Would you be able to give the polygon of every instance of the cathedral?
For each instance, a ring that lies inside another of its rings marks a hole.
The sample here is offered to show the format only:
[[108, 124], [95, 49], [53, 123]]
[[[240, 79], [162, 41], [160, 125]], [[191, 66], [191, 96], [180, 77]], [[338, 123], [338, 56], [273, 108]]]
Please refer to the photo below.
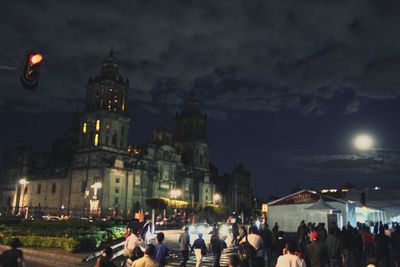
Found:
[[[207, 124], [207, 115], [199, 109], [199, 104], [193, 92], [188, 96], [180, 112], [176, 113], [174, 126], [164, 125], [154, 131], [154, 137], [151, 143], [139, 146], [130, 145], [128, 140], [130, 124], [130, 118], [126, 113], [129, 88], [129, 80], [120, 75], [118, 61], [112, 50], [103, 61], [99, 75], [88, 78], [85, 108], [83, 112], [75, 113], [71, 125], [64, 135], [54, 141], [50, 152], [40, 152], [32, 150], [30, 146], [21, 141], [16, 141], [4, 154], [0, 180], [0, 208], [15, 213], [33, 213], [37, 211], [56, 214], [66, 214], [80, 216], [128, 216], [142, 210], [149, 210], [149, 199], [157, 199], [173, 200], [182, 206], [191, 207], [206, 207], [220, 201], [219, 195], [222, 190], [217, 190], [218, 175], [213, 172], [208, 157]], [[240, 179], [247, 180], [246, 188], [241, 188], [246, 208], [250, 206], [250, 175]]]

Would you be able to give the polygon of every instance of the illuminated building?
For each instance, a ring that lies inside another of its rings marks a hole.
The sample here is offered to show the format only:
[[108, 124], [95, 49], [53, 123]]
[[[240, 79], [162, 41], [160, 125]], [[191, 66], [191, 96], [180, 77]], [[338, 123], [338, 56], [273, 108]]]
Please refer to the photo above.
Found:
[[[211, 180], [208, 155], [207, 126], [207, 115], [200, 111], [195, 94], [190, 94], [181, 112], [177, 113], [174, 127], [165, 125], [154, 131], [154, 142], [139, 146], [131, 146], [128, 142], [130, 119], [126, 112], [128, 95], [129, 81], [119, 74], [118, 61], [112, 51], [103, 61], [100, 74], [89, 78], [87, 85], [85, 110], [75, 114], [71, 126], [64, 136], [55, 140], [51, 152], [37, 152], [22, 142], [18, 141], [6, 151], [1, 176], [0, 209], [16, 212], [27, 206], [31, 214], [40, 210], [46, 213], [62, 213], [76, 215], [105, 215], [123, 216], [136, 212], [140, 209], [147, 209], [146, 198], [170, 198], [171, 189], [181, 193], [173, 196], [177, 200], [186, 202], [188, 206], [196, 204], [204, 207], [212, 203], [216, 185]], [[18, 181], [25, 177], [29, 182], [22, 188]]]

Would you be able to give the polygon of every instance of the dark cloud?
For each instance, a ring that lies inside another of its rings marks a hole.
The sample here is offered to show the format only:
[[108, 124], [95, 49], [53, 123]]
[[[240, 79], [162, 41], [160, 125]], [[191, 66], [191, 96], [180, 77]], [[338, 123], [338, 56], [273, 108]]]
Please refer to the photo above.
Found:
[[374, 152], [369, 152], [361, 154], [316, 154], [308, 156], [307, 155], [281, 154], [277, 156], [285, 160], [282, 166], [298, 168], [312, 173], [327, 174], [338, 174], [342, 175], [344, 174], [350, 176], [355, 174], [360, 175], [371, 175], [369, 174], [384, 176], [391, 176], [396, 175], [400, 170], [400, 153], [397, 151], [376, 151]]
[[[170, 2], [150, 1], [78, 1], [4, 1], [0, 4], [2, 15], [0, 19], [1, 43], [3, 48], [0, 52], [1, 64], [18, 65], [25, 48], [39, 48], [45, 55], [41, 85], [34, 98], [20, 89], [17, 75], [0, 72], [1, 111], [12, 109], [21, 110], [17, 105], [6, 105], [7, 101], [17, 95], [32, 110], [66, 110], [76, 109], [66, 99], [83, 101], [85, 94], [85, 84], [89, 75], [94, 74], [99, 70], [101, 60], [112, 45], [121, 60], [121, 72], [131, 80], [132, 89], [131, 100], [146, 105], [152, 110], [158, 111], [161, 97], [173, 108], [181, 102], [185, 92], [195, 88], [215, 110], [227, 113], [243, 110], [296, 110], [306, 114], [320, 115], [333, 110], [340, 100], [340, 114], [356, 113], [368, 99], [389, 99], [398, 98], [400, 91], [400, 68], [399, 53], [400, 45], [397, 28], [400, 18], [385, 5], [372, 1], [326, 1], [303, 3], [296, 1], [276, 2], [254, 1], [243, 3], [225, 0], [221, 1], [176, 1]], [[354, 96], [350, 99], [342, 92], [350, 90]], [[398, 4], [392, 1], [389, 6]]]

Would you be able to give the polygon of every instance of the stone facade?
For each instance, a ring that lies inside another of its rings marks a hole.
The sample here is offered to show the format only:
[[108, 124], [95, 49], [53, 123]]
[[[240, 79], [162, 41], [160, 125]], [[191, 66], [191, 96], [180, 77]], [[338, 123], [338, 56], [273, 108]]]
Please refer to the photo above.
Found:
[[241, 163], [233, 168], [232, 173], [227, 173], [219, 177], [216, 183], [217, 190], [222, 193], [225, 205], [229, 207], [233, 211], [240, 212], [244, 212], [249, 215], [251, 214], [252, 202], [252, 192], [251, 185], [250, 172], [244, 168], [244, 167]]
[[19, 140], [4, 154], [0, 185], [0, 207], [4, 210], [12, 211], [16, 213], [28, 210], [30, 212], [40, 210], [51, 213], [60, 213], [78, 215], [129, 215], [141, 209], [147, 209], [146, 198], [171, 198], [171, 190], [177, 190], [181, 193], [174, 198], [187, 202], [187, 206], [196, 205], [206, 206], [212, 203], [216, 187], [212, 179], [209, 166], [207, 134], [207, 115], [201, 112], [194, 94], [190, 94], [181, 112], [176, 114], [175, 126], [164, 125], [154, 131], [154, 139], [152, 143], [139, 146], [130, 146], [128, 142], [130, 119], [126, 113], [129, 81], [120, 75], [117, 57], [111, 52], [103, 61], [100, 74], [88, 80], [85, 111], [74, 114], [73, 123], [64, 136], [55, 140], [51, 152], [36, 152]]

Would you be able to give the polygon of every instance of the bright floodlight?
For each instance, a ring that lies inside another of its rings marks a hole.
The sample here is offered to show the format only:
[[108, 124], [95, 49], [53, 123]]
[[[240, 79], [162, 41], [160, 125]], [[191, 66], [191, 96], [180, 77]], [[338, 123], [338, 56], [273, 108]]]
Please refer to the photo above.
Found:
[[23, 178], [19, 180], [19, 184], [21, 185], [25, 185], [24, 186], [28, 184], [29, 182], [25, 179], [27, 178]]
[[367, 150], [371, 148], [373, 144], [373, 141], [371, 137], [367, 135], [360, 135], [355, 138], [354, 143], [355, 147], [362, 150]]

